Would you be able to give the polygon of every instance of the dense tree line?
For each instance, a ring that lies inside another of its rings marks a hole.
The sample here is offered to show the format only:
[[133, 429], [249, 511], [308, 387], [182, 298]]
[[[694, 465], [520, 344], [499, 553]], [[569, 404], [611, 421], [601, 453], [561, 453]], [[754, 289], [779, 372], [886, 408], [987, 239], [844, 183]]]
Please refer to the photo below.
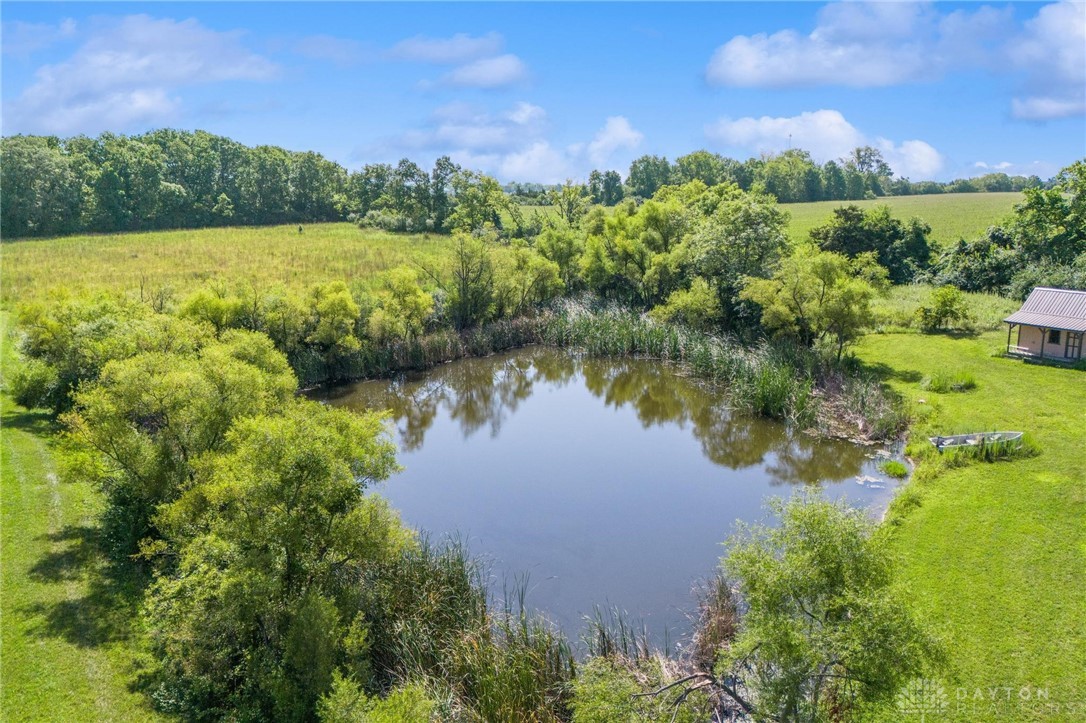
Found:
[[[274, 146], [247, 147], [229, 139], [201, 131], [192, 132], [163, 129], [132, 137], [104, 133], [96, 138], [15, 136], [0, 141], [3, 201], [0, 211], [0, 230], [5, 238], [88, 232], [108, 232], [230, 225], [255, 225], [328, 221], [351, 219], [396, 230], [445, 232], [457, 227], [454, 217], [457, 201], [479, 184], [486, 184], [487, 222], [494, 222], [506, 198], [493, 179], [463, 171], [444, 156], [428, 172], [406, 158], [395, 165], [371, 164], [353, 173], [313, 152], [291, 152]], [[480, 220], [459, 218], [460, 225]]]
[[923, 279], [938, 285], [950, 285], [965, 291], [996, 293], [1023, 300], [1036, 285], [1086, 290], [1086, 161], [1079, 161], [1062, 170], [1056, 177], [1052, 188], [1033, 188], [1025, 190], [1025, 200], [1016, 206], [1014, 214], [1002, 225], [991, 227], [981, 238], [964, 239], [944, 249], [934, 261]]
[[782, 203], [834, 200], [858, 200], [889, 196], [974, 192], [1021, 191], [1046, 185], [1039, 177], [1009, 176], [1003, 173], [991, 173], [974, 179], [960, 179], [947, 183], [928, 181], [913, 182], [906, 178], [897, 178], [878, 150], [867, 145], [853, 150], [848, 156], [819, 165], [806, 150], [794, 149], [741, 161], [703, 150], [684, 155], [671, 162], [665, 157], [646, 155], [634, 160], [629, 169], [626, 181], [626, 194], [648, 199], [665, 185], [675, 185], [698, 180], [709, 186], [730, 182], [745, 190], [758, 186]]
[[[537, 215], [524, 215], [521, 205], [553, 205], [561, 187], [514, 183], [503, 187], [487, 176], [463, 169], [444, 156], [428, 171], [406, 158], [395, 164], [369, 164], [354, 173], [314, 152], [291, 152], [275, 146], [247, 147], [228, 138], [204, 132], [163, 129], [132, 137], [105, 133], [97, 137], [7, 136], [0, 143], [4, 202], [0, 214], [0, 231], [5, 238], [228, 225], [253, 225], [348, 220], [395, 231], [452, 232], [472, 224], [511, 225], [505, 232], [517, 238], [536, 234], [542, 224]], [[856, 200], [883, 196], [949, 192], [1016, 191], [1045, 186], [1039, 178], [995, 174], [943, 183], [896, 178], [877, 149], [862, 146], [843, 159], [818, 165], [806, 151], [796, 149], [739, 162], [701, 149], [670, 162], [666, 158], [647, 155], [632, 161], [625, 182], [616, 170], [592, 171], [581, 191], [587, 203], [614, 207], [625, 198], [650, 199], [662, 187], [699, 181], [710, 187], [726, 183], [771, 194], [781, 203], [826, 200]], [[456, 217], [454, 209], [472, 193], [473, 211]]]

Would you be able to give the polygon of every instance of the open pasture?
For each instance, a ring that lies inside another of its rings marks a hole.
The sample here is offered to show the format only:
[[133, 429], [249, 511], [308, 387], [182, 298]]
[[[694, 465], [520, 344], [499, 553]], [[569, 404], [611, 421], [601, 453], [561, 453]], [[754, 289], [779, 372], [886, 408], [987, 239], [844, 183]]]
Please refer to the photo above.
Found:
[[435, 262], [448, 242], [447, 237], [430, 234], [395, 234], [374, 230], [362, 230], [350, 222], [305, 225], [301, 234], [297, 225], [213, 228], [118, 234], [86, 235], [5, 243], [2, 247], [2, 301], [8, 303], [44, 298], [52, 288], [63, 286], [74, 293], [85, 291], [118, 290], [138, 294], [142, 285], [147, 294], [167, 286], [176, 294], [183, 294], [214, 279], [270, 286], [302, 287], [333, 280], [373, 284], [379, 273], [401, 264]]
[[970, 239], [982, 234], [989, 226], [996, 225], [1013, 211], [1013, 206], [1023, 200], [1022, 193], [1008, 192], [1004, 193], [977, 193], [884, 197], [872, 200], [852, 201], [828, 201], [786, 204], [781, 207], [790, 213], [789, 235], [795, 241], [807, 240], [810, 230], [828, 222], [835, 208], [848, 205], [856, 205], [866, 209], [881, 205], [890, 206], [892, 216], [906, 220], [915, 217], [921, 218], [932, 227], [931, 239], [939, 245], [954, 243], [961, 238]]

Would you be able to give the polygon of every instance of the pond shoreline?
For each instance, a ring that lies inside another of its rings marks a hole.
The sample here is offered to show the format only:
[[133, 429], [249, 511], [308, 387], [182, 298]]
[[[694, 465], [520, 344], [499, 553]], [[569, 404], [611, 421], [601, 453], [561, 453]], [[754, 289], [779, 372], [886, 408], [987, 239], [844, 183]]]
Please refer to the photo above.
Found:
[[678, 372], [724, 391], [741, 412], [783, 421], [817, 438], [841, 439], [859, 444], [877, 444], [901, 440], [910, 420], [897, 397], [877, 379], [826, 362], [815, 353], [786, 344], [757, 343], [749, 345], [672, 325], [659, 324], [640, 314], [613, 308], [598, 310], [581, 303], [567, 302], [556, 308], [459, 332], [447, 330], [381, 347], [369, 347], [329, 365], [312, 354], [290, 358], [304, 392], [369, 379], [386, 379], [401, 373], [433, 369], [442, 364], [466, 358], [484, 358], [493, 354], [535, 345], [579, 351], [589, 357], [641, 358], [670, 363]]

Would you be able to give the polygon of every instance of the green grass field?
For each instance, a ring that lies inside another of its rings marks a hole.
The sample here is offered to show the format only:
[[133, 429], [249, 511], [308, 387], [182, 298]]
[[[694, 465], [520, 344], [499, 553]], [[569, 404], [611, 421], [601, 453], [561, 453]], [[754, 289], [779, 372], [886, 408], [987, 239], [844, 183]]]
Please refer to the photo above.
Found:
[[[149, 721], [158, 719], [143, 695], [133, 689], [139, 667], [139, 636], [132, 626], [136, 618], [134, 587], [109, 575], [109, 567], [96, 545], [97, 517], [102, 505], [99, 493], [87, 485], [59, 481], [51, 448], [54, 430], [46, 415], [18, 407], [5, 390], [0, 397], [0, 448], [3, 460], [0, 475], [0, 680], [0, 718], [4, 721]], [[9, 314], [3, 312], [0, 322], [3, 346], [2, 375], [8, 379], [15, 361], [8, 333]]]
[[350, 223], [307, 224], [299, 235], [297, 225], [264, 227], [237, 227], [81, 236], [11, 242], [0, 245], [2, 298], [5, 303], [44, 297], [53, 286], [63, 286], [74, 292], [118, 289], [138, 294], [142, 283], [148, 293], [166, 284], [180, 295], [212, 279], [221, 278], [231, 283], [249, 281], [266, 286], [299, 287], [330, 280], [372, 282], [379, 272], [416, 260], [433, 261], [447, 245], [447, 237], [438, 235], [399, 235], [373, 230], [362, 230]]
[[795, 241], [806, 240], [811, 229], [824, 224], [831, 218], [835, 208], [853, 203], [866, 209], [879, 205], [889, 205], [893, 216], [904, 219], [919, 217], [932, 227], [931, 239], [941, 244], [953, 243], [962, 238], [970, 239], [979, 235], [1011, 213], [1014, 205], [1022, 200], [1022, 193], [972, 193], [892, 197], [863, 201], [832, 201], [786, 204], [781, 207], [790, 213], [789, 235]]
[[[859, 358], [882, 373], [890, 384], [912, 402], [917, 416], [911, 432], [913, 453], [934, 451], [924, 440], [929, 434], [1020, 429], [1030, 434], [1042, 451], [1037, 457], [992, 463], [975, 462], [963, 468], [924, 471], [939, 461], [921, 460], [917, 476], [891, 510], [892, 536], [903, 565], [904, 586], [947, 643], [952, 667], [945, 681], [953, 719], [965, 721], [1082, 720], [1086, 712], [1086, 402], [1086, 372], [1035, 365], [992, 356], [1005, 342], [1005, 331], [964, 338], [910, 334], [867, 335], [857, 347]], [[978, 387], [967, 392], [941, 394], [921, 391], [920, 380], [940, 372], [973, 374]], [[1027, 685], [1032, 692], [1047, 691], [1048, 701], [1022, 700], [1020, 693]], [[979, 687], [984, 700], [974, 700]]]
[[[433, 263], [446, 246], [447, 237], [429, 234], [395, 234], [359, 228], [349, 223], [307, 224], [299, 235], [296, 225], [265, 227], [239, 227], [118, 234], [85, 235], [13, 242], [0, 244], [0, 299], [8, 306], [14, 301], [44, 298], [52, 288], [62, 286], [74, 292], [120, 289], [138, 295], [142, 287], [147, 294], [167, 285], [180, 296], [212, 279], [294, 287], [330, 280], [360, 281], [363, 285], [372, 283], [378, 272], [417, 260]], [[933, 227], [932, 237], [940, 242], [974, 236], [1009, 213], [1021, 194], [997, 193], [904, 197], [858, 202], [865, 207], [885, 202], [901, 217], [921, 216]], [[806, 238], [810, 229], [825, 222], [840, 202], [783, 205], [791, 217], [789, 232], [794, 239]], [[525, 207], [525, 213], [554, 214], [550, 207]]]

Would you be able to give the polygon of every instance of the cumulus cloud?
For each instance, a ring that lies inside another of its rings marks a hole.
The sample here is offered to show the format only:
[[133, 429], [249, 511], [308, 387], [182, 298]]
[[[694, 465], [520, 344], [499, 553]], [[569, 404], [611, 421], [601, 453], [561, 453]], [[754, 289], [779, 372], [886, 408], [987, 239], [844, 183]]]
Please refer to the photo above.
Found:
[[557, 146], [548, 137], [550, 126], [546, 111], [537, 105], [522, 101], [498, 112], [489, 112], [465, 103], [452, 103], [436, 108], [424, 128], [406, 132], [388, 145], [411, 152], [430, 151], [436, 155], [447, 154], [457, 163], [492, 174], [505, 181], [512, 180], [548, 183], [557, 183], [571, 177], [584, 177], [592, 167], [605, 167], [624, 151], [631, 151], [643, 141], [643, 135], [623, 116], [609, 117], [590, 141]]
[[42, 66], [35, 72], [34, 81], [5, 111], [5, 124], [19, 132], [68, 134], [106, 130], [126, 130], [134, 126], [172, 122], [181, 111], [181, 101], [175, 92], [184, 87], [236, 80], [270, 80], [278, 74], [278, 65], [246, 49], [241, 42], [241, 31], [221, 32], [208, 29], [195, 20], [154, 19], [146, 15], [134, 15], [113, 21], [99, 30], [66, 61]]
[[706, 69], [706, 79], [713, 85], [749, 87], [785, 87], [827, 85], [874, 87], [935, 78], [957, 63], [986, 57], [986, 50], [1004, 36], [1010, 19], [1010, 10], [996, 11], [986, 6], [972, 12], [959, 10], [943, 16], [926, 3], [851, 3], [829, 4], [820, 10], [816, 26], [808, 35], [789, 28], [775, 33], [734, 37], [716, 50]]
[[897, 176], [921, 180], [927, 180], [935, 178], [944, 167], [945, 159], [936, 149], [926, 142], [919, 140], [906, 140], [897, 145], [892, 141], [879, 137], [876, 141], [876, 146], [882, 153], [884, 158]]
[[499, 159], [496, 171], [502, 179], [523, 179], [541, 183], [559, 183], [574, 174], [572, 161], [568, 154], [554, 148], [546, 141], [536, 141], [526, 148], [506, 155]]
[[588, 158], [596, 165], [604, 165], [609, 161], [614, 152], [620, 149], [632, 150], [638, 147], [644, 139], [643, 134], [632, 127], [628, 120], [622, 116], [614, 116], [607, 119], [604, 126], [587, 146]]
[[500, 113], [489, 113], [464, 103], [452, 103], [434, 110], [427, 128], [406, 132], [399, 140], [399, 145], [414, 149], [463, 152], [471, 154], [488, 154], [508, 152], [521, 148], [525, 143], [541, 137], [546, 126], [546, 113], [542, 108], [523, 101]]
[[388, 51], [388, 57], [397, 60], [438, 64], [458, 64], [484, 57], [497, 55], [503, 49], [504, 39], [500, 34], [492, 32], [487, 35], [476, 37], [461, 33], [448, 38], [433, 38], [418, 36], [401, 41]]
[[45, 49], [60, 41], [72, 38], [76, 35], [77, 27], [75, 20], [68, 18], [55, 25], [44, 23], [29, 23], [21, 21], [4, 22], [0, 28], [1, 45], [3, 54], [21, 57], [26, 57], [39, 50]]
[[814, 29], [807, 33], [792, 29], [734, 37], [716, 49], [705, 70], [707, 83], [733, 87], [808, 87], [829, 85], [865, 88], [935, 80], [950, 72], [984, 70], [1017, 78], [1021, 92], [1011, 101], [1011, 114], [1019, 119], [1044, 120], [1086, 114], [1086, 3], [1065, 0], [1040, 7], [1036, 15], [1017, 28], [1011, 7], [996, 9], [986, 6], [943, 13], [933, 4], [885, 2], [873, 3], [851, 2], [827, 4], [819, 11]]
[[835, 110], [820, 110], [789, 117], [746, 117], [737, 119], [723, 118], [705, 128], [709, 139], [757, 153], [779, 151], [789, 147], [803, 148], [821, 161], [843, 156], [856, 147], [864, 144], [864, 135]]
[[444, 76], [443, 82], [449, 85], [460, 87], [472, 87], [490, 89], [508, 86], [524, 81], [527, 77], [527, 68], [517, 56], [511, 53], [494, 57], [476, 60], [455, 69]]
[[822, 109], [788, 117], [746, 117], [737, 119], [723, 118], [705, 128], [706, 135], [711, 139], [729, 146], [756, 153], [775, 153], [793, 147], [809, 151], [815, 160], [821, 162], [842, 157], [858, 146], [871, 145], [877, 147], [897, 175], [918, 179], [932, 178], [942, 170], [945, 160], [935, 148], [922, 140], [908, 140], [898, 143], [879, 137], [872, 140], [852, 124], [837, 110]]
[[1012, 100], [1012, 114], [1017, 118], [1029, 120], [1045, 120], [1086, 114], [1086, 4], [1075, 2], [1062, 2], [1042, 7], [1035, 17], [1025, 23], [1024, 32], [1010, 43], [1010, 55], [1014, 63], [1028, 75], [1024, 84], [1025, 95]]

